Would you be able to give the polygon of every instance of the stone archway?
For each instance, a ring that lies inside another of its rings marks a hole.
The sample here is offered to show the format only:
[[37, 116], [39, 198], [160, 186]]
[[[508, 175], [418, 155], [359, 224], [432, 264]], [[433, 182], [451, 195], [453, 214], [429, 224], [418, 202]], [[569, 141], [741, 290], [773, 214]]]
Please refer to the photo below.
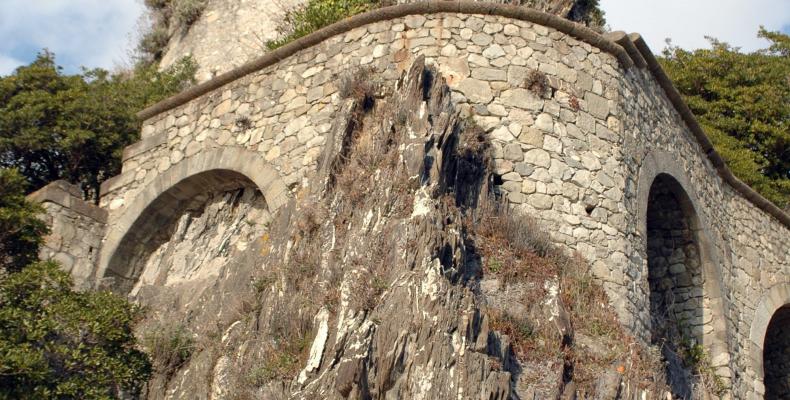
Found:
[[750, 339], [751, 347], [750, 352], [751, 364], [755, 377], [754, 386], [759, 394], [764, 394], [766, 400], [780, 399], [790, 397], [790, 282], [775, 285], [765, 292], [756, 308], [750, 331]]
[[[651, 186], [646, 217], [647, 237], [648, 278], [650, 293], [650, 309], [652, 320], [652, 334], [661, 336], [680, 334], [685, 339], [701, 342], [704, 324], [702, 312], [703, 306], [703, 281], [699, 237], [694, 221], [696, 214], [686, 194], [675, 179], [666, 174], [658, 174]], [[669, 332], [672, 328], [678, 332]]]
[[689, 350], [702, 343], [705, 328], [703, 298], [703, 277], [701, 264], [699, 236], [695, 230], [695, 212], [686, 194], [674, 178], [666, 174], [658, 174], [651, 186], [648, 202], [646, 223], [649, 296], [652, 343], [660, 346], [668, 364], [668, 377], [676, 395], [682, 398], [691, 398], [693, 380], [684, 373], [680, 354], [683, 349]]
[[765, 336], [763, 354], [763, 366], [765, 393], [765, 400], [777, 400], [790, 398], [790, 304], [786, 304], [777, 310], [773, 315], [769, 323]]
[[652, 152], [645, 158], [640, 173], [638, 191], [639, 220], [638, 225], [639, 233], [644, 239], [644, 255], [646, 259], [645, 284], [650, 319], [646, 323], [647, 335], [653, 344], [660, 345], [667, 361], [670, 382], [677, 396], [691, 396], [693, 379], [677, 353], [682, 349], [696, 351], [702, 350], [716, 371], [726, 382], [731, 376], [726, 342], [727, 334], [721, 290], [722, 285], [719, 259], [711, 240], [711, 232], [699, 211], [700, 207], [682, 168], [675, 158], [665, 152]]
[[112, 220], [101, 251], [96, 279], [114, 278], [113, 289], [123, 293], [128, 292], [141, 272], [137, 270], [132, 260], [163, 225], [181, 213], [188, 205], [191, 199], [199, 198], [206, 193], [247, 187], [260, 189], [269, 210], [273, 212], [286, 202], [286, 187], [275, 170], [264, 162], [260, 154], [245, 149], [228, 147], [202, 152], [173, 166], [158, 176], [139, 193], [118, 219]]

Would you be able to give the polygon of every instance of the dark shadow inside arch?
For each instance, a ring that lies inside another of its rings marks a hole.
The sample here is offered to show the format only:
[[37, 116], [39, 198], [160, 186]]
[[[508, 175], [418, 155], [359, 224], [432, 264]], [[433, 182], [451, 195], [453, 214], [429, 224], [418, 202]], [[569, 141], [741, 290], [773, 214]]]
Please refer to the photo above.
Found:
[[232, 170], [214, 169], [193, 175], [173, 185], [148, 204], [123, 237], [118, 248], [110, 258], [105, 276], [112, 279], [111, 287], [115, 292], [126, 294], [130, 292], [142, 272], [148, 255], [155, 249], [170, 238], [176, 225], [172, 223], [184, 212], [202, 207], [210, 194], [244, 188], [257, 188], [254, 182], [243, 174]]
[[660, 347], [667, 366], [667, 377], [675, 398], [689, 399], [693, 397], [694, 381], [689, 360], [702, 349], [702, 337], [705, 330], [703, 302], [703, 272], [698, 218], [688, 195], [674, 178], [666, 174], [659, 174], [652, 183], [649, 194], [646, 225], [647, 235], [648, 277], [650, 295], [651, 341]]
[[763, 360], [765, 395], [766, 400], [790, 399], [790, 303], [778, 309], [771, 318], [766, 333], [763, 350]]

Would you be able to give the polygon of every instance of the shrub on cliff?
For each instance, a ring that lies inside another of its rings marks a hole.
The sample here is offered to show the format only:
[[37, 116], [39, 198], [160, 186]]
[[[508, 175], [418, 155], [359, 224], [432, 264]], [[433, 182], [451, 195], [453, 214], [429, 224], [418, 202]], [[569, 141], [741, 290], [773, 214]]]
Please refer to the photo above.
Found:
[[30, 202], [25, 197], [26, 183], [24, 177], [15, 170], [11, 169], [0, 168], [0, 275], [4, 271], [16, 271], [33, 261], [37, 259], [38, 249], [44, 235], [48, 232], [48, 228], [43, 221], [39, 219], [39, 214], [42, 210], [38, 205]]
[[139, 309], [121, 298], [106, 292], [77, 292], [73, 290], [70, 276], [51, 262], [40, 262], [31, 265], [19, 272], [12, 273], [0, 280], [0, 399], [45, 399], [82, 398], [103, 399], [137, 395], [150, 375], [151, 367], [147, 355], [136, 349], [132, 326], [139, 315]]
[[306, 4], [287, 12], [282, 22], [278, 27], [279, 39], [268, 41], [265, 45], [270, 49], [276, 49], [292, 41], [307, 35], [321, 28], [351, 16], [383, 6], [380, 0], [309, 0]]
[[790, 36], [760, 29], [759, 36], [770, 41], [769, 48], [748, 53], [744, 53], [726, 43], [710, 38], [712, 48], [689, 51], [670, 46], [664, 52], [660, 62], [695, 115], [718, 151], [736, 176], [779, 206], [787, 208], [790, 203], [790, 83]]
[[35, 190], [56, 179], [65, 179], [81, 186], [87, 196], [97, 200], [101, 182], [120, 172], [121, 154], [124, 147], [137, 140], [140, 124], [134, 114], [142, 108], [181, 90], [194, 79], [195, 64], [187, 58], [166, 71], [158, 72], [154, 66], [141, 66], [130, 72], [113, 74], [101, 69], [85, 70], [80, 74], [66, 76], [56, 64], [53, 53], [44, 50], [30, 65], [19, 67], [13, 74], [0, 78], [0, 168], [17, 168], [28, 181], [30, 190]]

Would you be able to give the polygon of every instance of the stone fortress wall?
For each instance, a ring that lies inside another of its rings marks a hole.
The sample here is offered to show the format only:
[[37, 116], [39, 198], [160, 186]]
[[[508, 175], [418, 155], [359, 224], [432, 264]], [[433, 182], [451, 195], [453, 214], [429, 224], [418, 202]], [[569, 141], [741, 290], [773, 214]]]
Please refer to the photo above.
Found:
[[[497, 184], [515, 207], [538, 217], [556, 242], [587, 257], [596, 276], [602, 280], [625, 326], [646, 341], [659, 332], [656, 315], [671, 315], [684, 322], [679, 330], [703, 343], [719, 373], [732, 382], [734, 398], [763, 398], [763, 343], [775, 312], [790, 302], [790, 218], [731, 176], [639, 35], [615, 33], [604, 36], [555, 16], [514, 6], [466, 2], [428, 2], [398, 5], [356, 16], [317, 32], [141, 112], [143, 119], [142, 140], [124, 151], [123, 173], [102, 185], [101, 205], [109, 221], [93, 280], [111, 285], [139, 278], [123, 267], [142, 241], [178, 209], [178, 205], [198, 193], [219, 187], [258, 186], [272, 214], [316, 168], [326, 135], [344, 104], [338, 93], [339, 78], [366, 66], [391, 84], [417, 55], [423, 55], [444, 74], [459, 108], [489, 132], [494, 145]], [[535, 70], [546, 76], [550, 87], [542, 97], [524, 85]]]

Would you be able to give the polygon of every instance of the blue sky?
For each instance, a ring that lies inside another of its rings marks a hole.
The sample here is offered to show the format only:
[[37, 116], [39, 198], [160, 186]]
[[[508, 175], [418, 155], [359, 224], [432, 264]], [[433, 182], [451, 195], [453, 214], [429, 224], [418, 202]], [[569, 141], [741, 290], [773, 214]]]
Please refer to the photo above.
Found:
[[111, 68], [128, 64], [129, 54], [138, 32], [138, 22], [143, 11], [142, 0], [0, 0], [0, 53], [0, 75], [10, 74], [17, 65], [30, 63], [41, 49], [46, 47], [55, 53], [57, 62], [68, 72], [79, 72], [79, 66]]
[[[78, 72], [81, 66], [111, 69], [129, 64], [129, 57], [136, 41], [143, 12], [142, 0], [0, 0], [0, 65], [0, 75], [8, 75], [17, 66], [29, 63], [42, 48], [46, 47], [55, 53], [59, 64], [69, 73]], [[790, 0], [600, 0], [610, 26], [614, 30], [636, 31], [642, 33], [655, 53], [664, 48], [664, 38], [672, 38], [673, 44], [686, 48], [707, 47], [706, 35], [713, 36], [747, 50], [753, 50], [764, 46], [765, 42], [755, 37], [759, 25], [764, 25], [769, 29], [790, 32]]]

